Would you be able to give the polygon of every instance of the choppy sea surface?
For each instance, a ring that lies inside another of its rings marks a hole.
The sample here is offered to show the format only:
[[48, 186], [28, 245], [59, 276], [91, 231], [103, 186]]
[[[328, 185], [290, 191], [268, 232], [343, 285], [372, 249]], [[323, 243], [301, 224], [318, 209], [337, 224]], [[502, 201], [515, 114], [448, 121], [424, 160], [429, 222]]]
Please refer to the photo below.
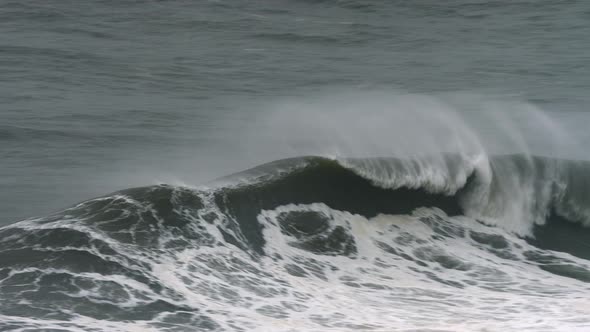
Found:
[[590, 138], [587, 128], [590, 79], [590, 5], [584, 1], [302, 1], [1, 1], [0, 5], [0, 331], [589, 331], [590, 325]]

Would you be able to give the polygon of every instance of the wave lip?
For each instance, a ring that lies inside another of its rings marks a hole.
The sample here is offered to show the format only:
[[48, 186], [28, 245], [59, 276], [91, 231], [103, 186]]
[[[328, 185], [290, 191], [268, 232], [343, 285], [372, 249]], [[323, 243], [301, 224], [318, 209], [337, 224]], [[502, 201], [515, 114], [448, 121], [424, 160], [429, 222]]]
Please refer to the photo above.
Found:
[[544, 225], [551, 215], [557, 215], [573, 222], [590, 225], [590, 202], [587, 198], [587, 184], [590, 179], [590, 162], [569, 160], [564, 160], [518, 154], [493, 156], [489, 157], [480, 155], [467, 157], [449, 154], [435, 158], [409, 159], [346, 159], [340, 162], [343, 166], [351, 169], [377, 186], [385, 188], [409, 188], [456, 197], [463, 213], [470, 217], [477, 218], [524, 236], [531, 235], [535, 225]]

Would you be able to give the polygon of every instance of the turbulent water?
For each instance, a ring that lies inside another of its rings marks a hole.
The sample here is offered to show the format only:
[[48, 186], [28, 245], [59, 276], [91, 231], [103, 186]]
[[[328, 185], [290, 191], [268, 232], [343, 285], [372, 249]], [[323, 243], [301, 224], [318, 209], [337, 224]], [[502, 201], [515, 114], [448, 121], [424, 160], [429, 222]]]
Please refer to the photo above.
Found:
[[590, 331], [590, 164], [588, 122], [590, 6], [584, 1], [249, 1], [2, 1], [0, 8], [0, 331]]

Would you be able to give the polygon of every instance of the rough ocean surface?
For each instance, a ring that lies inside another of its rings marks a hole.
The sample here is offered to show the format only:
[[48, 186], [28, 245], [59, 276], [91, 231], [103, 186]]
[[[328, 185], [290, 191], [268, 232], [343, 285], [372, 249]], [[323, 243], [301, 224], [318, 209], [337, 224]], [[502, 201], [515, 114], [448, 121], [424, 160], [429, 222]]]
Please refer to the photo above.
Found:
[[584, 1], [361, 1], [357, 0], [201, 1], [1, 1], [0, 5], [0, 331], [589, 331], [590, 323], [590, 162], [587, 106], [590, 101], [590, 5]]

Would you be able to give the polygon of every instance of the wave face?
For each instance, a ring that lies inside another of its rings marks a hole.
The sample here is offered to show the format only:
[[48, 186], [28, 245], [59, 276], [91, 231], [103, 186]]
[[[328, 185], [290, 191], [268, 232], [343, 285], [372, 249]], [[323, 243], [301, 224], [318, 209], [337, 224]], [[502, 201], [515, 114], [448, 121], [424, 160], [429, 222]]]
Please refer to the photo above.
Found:
[[82, 203], [48, 217], [22, 221], [0, 229], [1, 328], [82, 331], [89, 326], [104, 331], [156, 330], [179, 331], [265, 330], [280, 331], [327, 331], [411, 329], [446, 331], [469, 330], [584, 330], [590, 328], [586, 296], [590, 280], [589, 219], [588, 187], [590, 163], [519, 155], [487, 157], [452, 154], [414, 159], [373, 158], [333, 160], [314, 156], [282, 160], [217, 180], [206, 189], [164, 185], [128, 189]]

